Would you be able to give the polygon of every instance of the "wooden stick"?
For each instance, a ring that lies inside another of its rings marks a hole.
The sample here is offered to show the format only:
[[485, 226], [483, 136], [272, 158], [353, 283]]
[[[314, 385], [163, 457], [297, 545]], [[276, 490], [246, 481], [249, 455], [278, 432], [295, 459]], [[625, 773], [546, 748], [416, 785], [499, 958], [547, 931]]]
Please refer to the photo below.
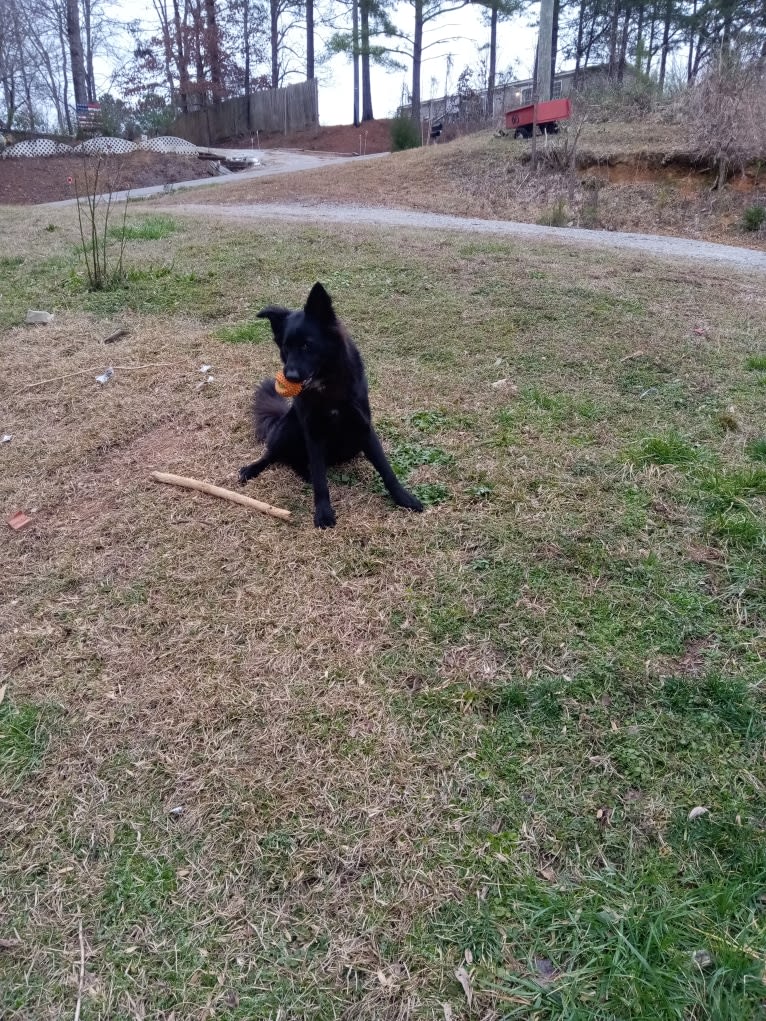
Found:
[[129, 334], [130, 330], [124, 327], [118, 329], [105, 338], [104, 337], [103, 344], [108, 344], [112, 343]]
[[222, 488], [206, 482], [168, 473], [153, 471], [150, 475], [155, 481], [184, 488], [195, 490], [231, 501], [283, 520], [289, 520], [292, 516], [290, 511], [270, 505], [236, 492]]

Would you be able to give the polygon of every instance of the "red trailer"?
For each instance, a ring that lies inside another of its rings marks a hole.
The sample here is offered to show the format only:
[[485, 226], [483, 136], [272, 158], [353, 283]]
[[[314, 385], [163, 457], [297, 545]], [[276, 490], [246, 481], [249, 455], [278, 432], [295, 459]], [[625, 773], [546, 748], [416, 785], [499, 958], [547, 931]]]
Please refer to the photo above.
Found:
[[530, 103], [514, 109], [505, 114], [506, 129], [513, 130], [515, 138], [528, 138], [532, 137], [534, 125], [543, 133], [557, 133], [559, 129], [558, 121], [568, 119], [571, 115], [571, 101], [567, 98], [536, 103]]

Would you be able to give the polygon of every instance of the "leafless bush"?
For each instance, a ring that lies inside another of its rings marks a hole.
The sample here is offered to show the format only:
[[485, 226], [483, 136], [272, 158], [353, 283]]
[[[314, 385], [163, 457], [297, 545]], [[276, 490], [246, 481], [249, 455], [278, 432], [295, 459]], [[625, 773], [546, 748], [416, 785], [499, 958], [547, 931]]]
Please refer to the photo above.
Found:
[[601, 123], [614, 120], [629, 122], [644, 120], [656, 116], [667, 109], [669, 105], [669, 97], [663, 94], [653, 81], [642, 77], [629, 79], [620, 83], [601, 78], [587, 83], [572, 94], [573, 108], [586, 113], [591, 123]]
[[731, 55], [720, 60], [697, 85], [688, 90], [685, 99], [685, 118], [691, 150], [699, 159], [708, 161], [715, 172], [714, 190], [722, 186], [733, 173], [742, 172], [748, 164], [766, 157], [766, 71], [761, 61], [746, 61]]
[[74, 182], [81, 242], [80, 247], [85, 261], [90, 291], [110, 290], [120, 286], [124, 278], [123, 261], [126, 237], [125, 229], [128, 201], [125, 197], [121, 227], [118, 231], [116, 265], [111, 265], [110, 220], [116, 195], [120, 188], [121, 162], [106, 155], [98, 155], [91, 166], [91, 157], [83, 155], [82, 160], [82, 175], [75, 175]]

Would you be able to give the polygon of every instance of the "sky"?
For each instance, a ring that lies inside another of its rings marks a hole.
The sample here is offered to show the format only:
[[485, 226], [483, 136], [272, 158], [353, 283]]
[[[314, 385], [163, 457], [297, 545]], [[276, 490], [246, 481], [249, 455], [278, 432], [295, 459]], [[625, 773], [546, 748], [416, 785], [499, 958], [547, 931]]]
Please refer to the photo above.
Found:
[[[422, 99], [444, 96], [448, 59], [451, 55], [451, 71], [448, 78], [448, 93], [454, 92], [458, 75], [467, 66], [478, 70], [481, 58], [479, 48], [489, 41], [489, 29], [482, 24], [481, 14], [476, 5], [470, 5], [444, 17], [424, 33], [424, 44], [438, 43], [424, 51], [421, 84]], [[321, 125], [350, 124], [353, 118], [353, 76], [350, 61], [346, 57], [336, 56], [316, 69], [319, 82], [319, 115]], [[537, 32], [528, 26], [528, 16], [498, 25], [497, 72], [504, 72], [512, 65], [516, 78], [531, 77]], [[403, 86], [410, 87], [412, 67], [408, 65], [404, 71], [387, 71], [373, 66], [371, 73], [373, 111], [376, 118], [393, 116], [401, 102]], [[157, 20], [146, 0], [128, 0], [111, 5], [110, 12], [116, 19], [125, 22], [138, 19], [147, 25], [147, 36]], [[108, 91], [111, 67], [101, 61], [96, 70], [101, 91]], [[395, 20], [407, 31], [413, 18], [412, 6], [402, 4]], [[317, 31], [316, 51], [319, 55], [322, 45], [322, 28]], [[535, 18], [538, 10], [533, 6], [532, 14]]]

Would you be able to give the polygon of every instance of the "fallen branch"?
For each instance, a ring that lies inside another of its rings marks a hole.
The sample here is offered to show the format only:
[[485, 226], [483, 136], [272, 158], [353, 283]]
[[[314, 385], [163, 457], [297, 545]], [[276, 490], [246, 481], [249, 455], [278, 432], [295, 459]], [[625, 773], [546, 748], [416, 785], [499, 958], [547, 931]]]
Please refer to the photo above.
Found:
[[275, 507], [233, 491], [222, 488], [206, 482], [187, 477], [179, 476], [173, 474], [153, 471], [150, 476], [158, 482], [198, 491], [240, 504], [244, 506], [283, 520], [289, 520], [292, 516], [289, 510]]
[[[17, 392], [19, 394], [36, 387], [42, 386], [50, 383], [62, 381], [66, 379], [90, 373], [103, 371], [103, 364], [96, 367], [76, 371], [72, 373], [37, 381], [26, 386]], [[149, 363], [141, 365], [132, 365], [112, 366], [116, 370], [124, 371], [131, 370], [140, 370], [158, 367], [169, 367], [179, 364], [178, 363]]]
[[113, 343], [130, 333], [130, 330], [126, 328], [119, 328], [104, 339], [102, 343], [106, 344]]

